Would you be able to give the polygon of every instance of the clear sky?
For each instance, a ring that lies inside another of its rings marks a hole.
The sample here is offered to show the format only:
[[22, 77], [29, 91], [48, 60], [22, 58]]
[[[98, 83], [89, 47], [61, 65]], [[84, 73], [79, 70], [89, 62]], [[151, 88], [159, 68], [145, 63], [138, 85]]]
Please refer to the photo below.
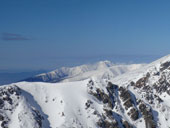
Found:
[[61, 66], [75, 65], [81, 63], [86, 63], [99, 60], [109, 59], [115, 62], [149, 62], [159, 57], [170, 53], [170, 0], [0, 0], [0, 58], [0, 69], [17, 69], [21, 68], [30, 69], [44, 69], [53, 68]]

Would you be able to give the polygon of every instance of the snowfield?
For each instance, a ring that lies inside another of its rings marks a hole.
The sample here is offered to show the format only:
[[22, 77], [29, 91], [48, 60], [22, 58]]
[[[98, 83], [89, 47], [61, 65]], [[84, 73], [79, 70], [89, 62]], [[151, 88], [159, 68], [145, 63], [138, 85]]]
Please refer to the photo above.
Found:
[[[51, 83], [59, 81], [55, 79], [59, 70], [45, 74], [37, 75], [45, 78], [38, 80], [43, 80], [48, 76], [54, 75], [55, 77], [48, 79], [53, 81], [37, 82], [26, 82], [26, 81], [15, 83], [8, 85], [0, 86], [0, 127], [3, 128], [169, 128], [170, 126], [170, 54], [150, 64], [144, 65], [113, 65], [109, 62], [100, 62], [94, 65], [85, 65], [77, 67], [64, 69], [68, 71], [67, 72], [62, 69], [61, 77], [64, 72], [69, 75], [64, 77], [57, 83]], [[32, 81], [37, 81], [37, 78], [33, 80]]]
[[129, 65], [121, 64], [119, 65], [111, 63], [110, 61], [101, 61], [99, 62], [94, 64], [90, 64], [73, 67], [69, 68], [67, 67], [63, 67], [50, 72], [37, 75], [37, 76], [26, 79], [23, 81], [34, 82], [53, 82], [51, 83], [58, 82], [62, 82], [77, 81], [84, 80], [93, 77], [95, 77], [99, 79], [110, 79], [117, 76], [130, 71], [138, 69], [144, 66], [146, 64], [127, 64]]

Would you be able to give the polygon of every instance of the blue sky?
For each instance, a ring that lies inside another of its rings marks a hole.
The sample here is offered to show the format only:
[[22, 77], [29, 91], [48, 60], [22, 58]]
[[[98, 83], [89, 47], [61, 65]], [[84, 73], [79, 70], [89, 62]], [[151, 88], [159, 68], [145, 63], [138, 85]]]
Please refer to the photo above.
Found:
[[86, 0], [11, 0], [1, 0], [0, 5], [0, 69], [50, 69], [62, 66], [77, 65], [83, 63], [87, 63], [95, 61], [109, 59], [114, 62], [126, 62], [124, 63], [134, 62], [138, 63], [143, 62], [149, 62], [162, 56], [169, 54], [170, 48], [170, 1], [166, 0], [163, 1], [159, 0]]

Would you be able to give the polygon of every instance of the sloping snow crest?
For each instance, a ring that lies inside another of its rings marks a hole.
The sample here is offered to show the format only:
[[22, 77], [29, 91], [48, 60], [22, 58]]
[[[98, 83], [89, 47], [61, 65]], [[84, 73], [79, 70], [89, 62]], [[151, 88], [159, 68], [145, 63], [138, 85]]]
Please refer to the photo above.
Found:
[[144, 66], [146, 64], [131, 64], [127, 65], [123, 64], [118, 65], [114, 64], [109, 61], [100, 61], [100, 62], [93, 64], [83, 65], [70, 68], [66, 67], [61, 68], [50, 72], [37, 75], [37, 76], [26, 79], [23, 81], [34, 82], [50, 82], [52, 83], [57, 82], [61, 82], [78, 81], [87, 79], [90, 77], [96, 77], [100, 79], [105, 78], [110, 79], [108, 78], [112, 78], [127, 72], [130, 71], [138, 69]]
[[[0, 88], [0, 127], [3, 128], [169, 128], [170, 120], [170, 107], [169, 103], [170, 99], [170, 57], [169, 55], [150, 64], [146, 65], [141, 68], [137, 68], [133, 65], [123, 66], [129, 68], [129, 72], [123, 74], [118, 72], [121, 72], [118, 65], [116, 69], [118, 69], [117, 73], [122, 75], [118, 75], [117, 77], [104, 77], [107, 68], [110, 73], [113, 66], [108, 62], [105, 64], [98, 64], [101, 66], [97, 66], [95, 71], [87, 71], [87, 68], [81, 69], [81, 76], [77, 75], [73, 80], [66, 80], [60, 83], [32, 82], [20, 82], [2, 86]], [[76, 69], [76, 73], [80, 70]]]

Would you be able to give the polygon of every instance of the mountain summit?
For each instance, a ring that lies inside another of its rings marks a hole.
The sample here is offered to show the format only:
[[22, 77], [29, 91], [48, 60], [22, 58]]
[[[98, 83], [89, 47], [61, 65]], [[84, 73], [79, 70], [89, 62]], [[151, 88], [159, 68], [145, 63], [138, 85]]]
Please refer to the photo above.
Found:
[[63, 67], [50, 72], [37, 75], [34, 77], [29, 78], [22, 81], [35, 82], [49, 82], [53, 83], [58, 82], [75, 81], [85, 80], [86, 79], [92, 77], [96, 77], [101, 79], [102, 78], [112, 78], [119, 75], [127, 72], [130, 71], [137, 69], [145, 65], [146, 64], [131, 64], [127, 65], [123, 64], [118, 65], [114, 64], [109, 61], [101, 61], [94, 64], [90, 64], [73, 67], [69, 68], [70, 67]]
[[[65, 69], [68, 73], [72, 72], [73, 79], [67, 78], [67, 82], [64, 81], [56, 83], [38, 82], [20, 82], [2, 86], [0, 88], [0, 122], [2, 128], [51, 128], [103, 128], [169, 128], [170, 124], [170, 103], [169, 105], [170, 97], [170, 56], [166, 56], [150, 64], [142, 66], [134, 70], [134, 65], [123, 65], [124, 68], [129, 69], [133, 69], [125, 73], [112, 77], [101, 77], [107, 70], [111, 71], [117, 67], [122, 67], [122, 65], [110, 65], [105, 66], [100, 62], [96, 65], [83, 65], [79, 67], [69, 68], [61, 68], [60, 71]], [[48, 74], [41, 74], [40, 76], [44, 75]], [[89, 75], [83, 75], [87, 73]], [[55, 74], [58, 73], [54, 71]]]

